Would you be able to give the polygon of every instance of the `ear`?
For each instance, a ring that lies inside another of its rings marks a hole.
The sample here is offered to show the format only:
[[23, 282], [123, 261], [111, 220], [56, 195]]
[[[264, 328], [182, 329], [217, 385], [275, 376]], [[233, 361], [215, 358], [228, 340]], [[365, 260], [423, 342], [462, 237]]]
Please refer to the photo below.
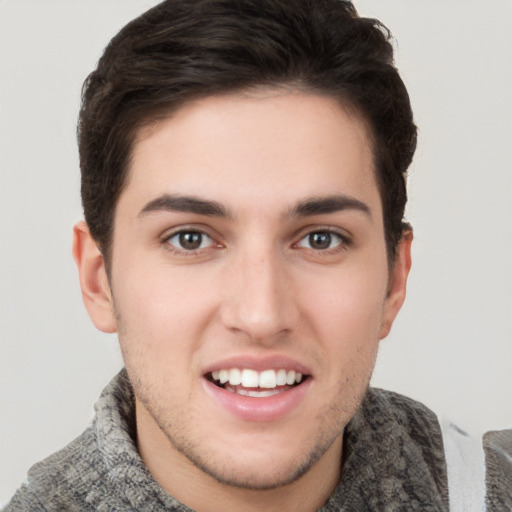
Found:
[[385, 338], [389, 333], [395, 319], [405, 300], [407, 280], [411, 266], [411, 246], [413, 238], [413, 234], [412, 230], [407, 230], [402, 234], [402, 238], [398, 245], [394, 264], [390, 273], [388, 294], [385, 300], [383, 315], [380, 333], [380, 339]]
[[73, 232], [73, 255], [78, 271], [83, 301], [90, 317], [95, 326], [100, 330], [107, 333], [117, 332], [112, 296], [107, 276], [104, 259], [94, 240], [86, 223], [82, 221], [75, 225]]

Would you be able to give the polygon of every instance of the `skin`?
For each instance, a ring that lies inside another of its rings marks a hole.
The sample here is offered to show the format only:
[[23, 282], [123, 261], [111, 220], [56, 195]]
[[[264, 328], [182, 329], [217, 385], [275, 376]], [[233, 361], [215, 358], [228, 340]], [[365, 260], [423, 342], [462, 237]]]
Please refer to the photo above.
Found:
[[[403, 302], [410, 263], [411, 236], [403, 236], [393, 268], [388, 267], [380, 196], [375, 178], [370, 139], [362, 120], [326, 96], [290, 91], [257, 91], [251, 93], [199, 99], [182, 107], [173, 116], [141, 131], [135, 144], [129, 179], [116, 208], [110, 280], [106, 273], [103, 259], [84, 222], [74, 228], [74, 254], [79, 270], [84, 302], [95, 325], [105, 332], [118, 332], [124, 360], [135, 391], [139, 451], [150, 471], [165, 490], [195, 510], [315, 510], [324, 504], [340, 480], [343, 430], [361, 402], [368, 385], [380, 340], [387, 335]], [[272, 421], [247, 421], [224, 409], [205, 391], [204, 374], [208, 367], [227, 358], [241, 356], [258, 360], [279, 355], [308, 368], [308, 388], [299, 404], [284, 416]], [[226, 216], [170, 209], [166, 196], [214, 201]], [[184, 250], [176, 233], [181, 229], [191, 234], [204, 233], [200, 249]], [[345, 199], [344, 208], [323, 212], [313, 206], [332, 196]], [[327, 230], [334, 232], [326, 247], [312, 244], [311, 233], [325, 234]], [[306, 212], [297, 206], [307, 202], [314, 207]]]

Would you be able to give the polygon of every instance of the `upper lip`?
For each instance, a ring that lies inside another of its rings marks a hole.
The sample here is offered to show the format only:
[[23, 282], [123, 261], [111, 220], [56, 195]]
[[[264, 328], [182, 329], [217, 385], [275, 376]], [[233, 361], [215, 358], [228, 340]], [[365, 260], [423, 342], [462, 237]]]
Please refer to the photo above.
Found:
[[224, 369], [230, 369], [234, 368], [243, 369], [251, 369], [260, 372], [269, 369], [274, 369], [276, 370], [283, 369], [288, 371], [291, 370], [302, 373], [304, 375], [311, 375], [311, 370], [304, 364], [288, 356], [281, 355], [277, 355], [261, 357], [244, 355], [246, 356], [234, 356], [217, 361], [208, 366], [204, 369], [203, 374], [207, 374]]

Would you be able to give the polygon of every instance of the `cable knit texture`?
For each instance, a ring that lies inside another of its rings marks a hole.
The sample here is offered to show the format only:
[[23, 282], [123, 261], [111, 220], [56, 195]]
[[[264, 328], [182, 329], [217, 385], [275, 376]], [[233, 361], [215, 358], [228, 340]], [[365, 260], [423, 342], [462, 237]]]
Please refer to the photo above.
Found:
[[[373, 511], [386, 512], [413, 511], [432, 512], [449, 510], [446, 468], [441, 431], [435, 414], [418, 402], [391, 392], [370, 388], [361, 407], [346, 429], [344, 437], [344, 458], [341, 482], [321, 512], [356, 512]], [[99, 511], [103, 512], [130, 511], [162, 511], [187, 512], [191, 510], [164, 491], [147, 470], [138, 453], [135, 441], [134, 393], [124, 369], [106, 387], [95, 407], [96, 413], [94, 420], [84, 433], [66, 447], [30, 469], [27, 481], [20, 488], [3, 512], [36, 511]], [[512, 494], [510, 490], [512, 475], [512, 431], [488, 433], [484, 439], [488, 466], [487, 479], [489, 512], [512, 510]]]

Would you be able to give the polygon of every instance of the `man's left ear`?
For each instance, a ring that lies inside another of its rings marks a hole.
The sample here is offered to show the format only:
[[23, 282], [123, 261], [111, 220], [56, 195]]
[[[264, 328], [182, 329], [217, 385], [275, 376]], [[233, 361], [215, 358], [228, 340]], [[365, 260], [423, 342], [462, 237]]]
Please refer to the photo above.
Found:
[[389, 333], [395, 319], [405, 300], [407, 280], [411, 266], [411, 246], [413, 238], [413, 233], [411, 229], [407, 229], [403, 233], [397, 248], [394, 264], [390, 274], [388, 293], [385, 301], [383, 315], [380, 332], [380, 339], [385, 338]]

